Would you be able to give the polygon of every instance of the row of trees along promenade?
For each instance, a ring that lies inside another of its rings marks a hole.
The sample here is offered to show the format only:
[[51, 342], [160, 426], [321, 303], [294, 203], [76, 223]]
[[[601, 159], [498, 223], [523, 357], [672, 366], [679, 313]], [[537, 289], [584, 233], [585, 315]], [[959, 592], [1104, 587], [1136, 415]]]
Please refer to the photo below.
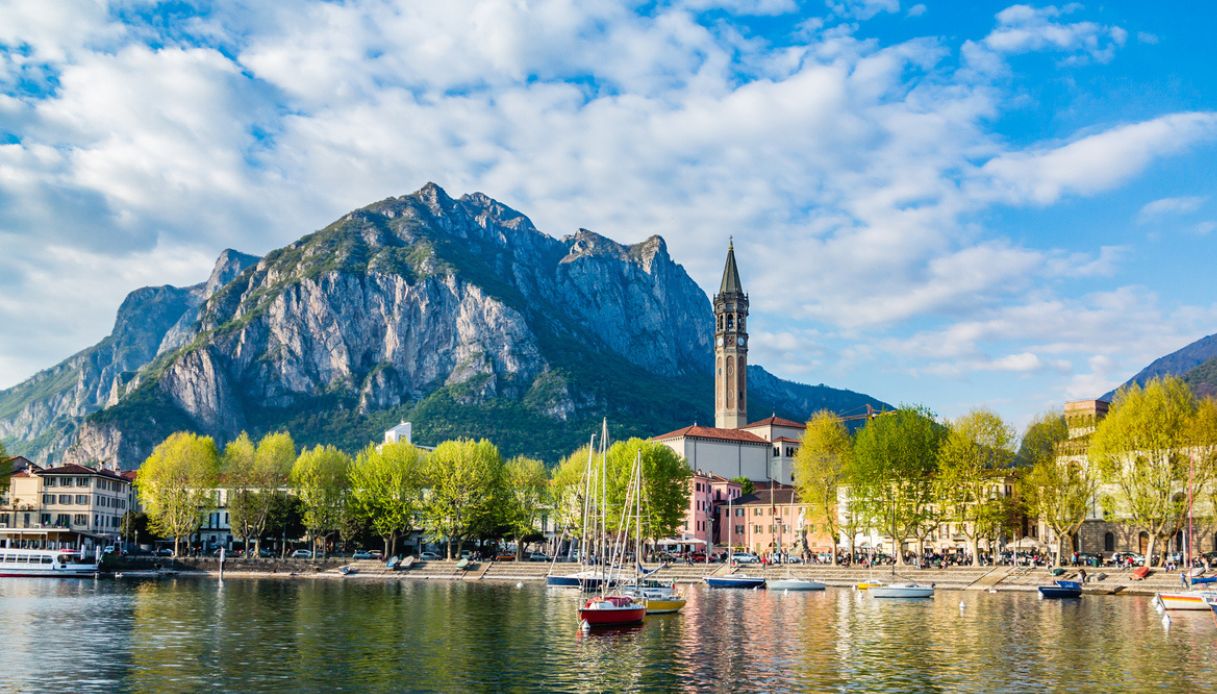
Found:
[[[312, 545], [327, 548], [335, 537], [347, 543], [370, 533], [383, 539], [386, 555], [396, 554], [398, 539], [419, 530], [431, 541], [445, 543], [451, 559], [464, 540], [513, 539], [522, 554], [524, 542], [537, 534], [541, 513], [549, 512], [559, 527], [573, 528], [579, 523], [581, 480], [589, 460], [588, 449], [579, 450], [553, 469], [552, 478], [542, 461], [521, 456], [505, 460], [489, 440], [448, 440], [429, 452], [405, 442], [369, 446], [354, 456], [327, 444], [298, 451], [289, 433], [270, 433], [256, 443], [244, 433], [220, 449], [212, 438], [180, 431], [163, 440], [139, 469], [136, 486], [152, 532], [175, 539], [175, 552], [180, 551], [180, 542], [200, 529], [204, 516], [218, 506], [217, 489], [226, 490], [230, 529], [245, 547], [256, 550], [271, 524], [281, 524], [294, 505]], [[682, 460], [666, 446], [635, 438], [613, 444], [607, 453], [608, 518], [619, 519], [632, 463], [638, 453], [643, 457], [645, 477], [643, 531], [653, 539], [669, 536], [681, 524], [687, 503], [689, 471]]]
[[[974, 563], [979, 561], [981, 539], [994, 548], [1000, 538], [1014, 538], [1023, 518], [1042, 523], [1055, 535], [1057, 560], [1097, 503], [1104, 519], [1150, 534], [1149, 559], [1160, 542], [1176, 534], [1187, 522], [1189, 488], [1198, 501], [1194, 510], [1206, 532], [1217, 530], [1217, 402], [1197, 399], [1181, 380], [1169, 377], [1121, 390], [1104, 420], [1067, 422], [1061, 413], [1045, 414], [1030, 423], [1020, 440], [999, 415], [981, 408], [944, 423], [923, 407], [906, 406], [872, 419], [853, 434], [832, 413], [820, 412], [811, 417], [795, 462], [795, 483], [810, 522], [820, 524], [833, 542], [835, 563], [839, 540], [874, 532], [901, 546], [923, 547], [944, 524], [965, 538]], [[505, 460], [490, 441], [455, 440], [442, 443], [429, 453], [404, 442], [370, 446], [354, 456], [329, 445], [298, 451], [289, 433], [270, 433], [256, 443], [244, 433], [219, 450], [212, 438], [179, 432], [162, 441], [140, 469], [136, 486], [154, 532], [184, 539], [199, 529], [204, 512], [216, 506], [215, 489], [226, 489], [230, 528], [249, 547], [256, 544], [285, 506], [296, 504], [309, 538], [325, 547], [334, 537], [348, 542], [370, 532], [383, 539], [386, 553], [395, 553], [398, 539], [417, 530], [448, 547], [449, 557], [465, 540], [514, 539], [520, 552], [526, 539], [536, 534], [541, 513], [577, 537], [585, 468], [595, 458], [585, 446], [548, 471], [543, 462], [523, 456]], [[607, 518], [619, 519], [632, 460], [640, 453], [645, 466], [643, 535], [653, 540], [675, 535], [688, 508], [690, 469], [670, 448], [654, 442], [631, 438], [614, 444], [608, 452]]]
[[1059, 413], [1045, 414], [1030, 423], [1017, 448], [1014, 430], [993, 412], [980, 408], [944, 425], [921, 407], [903, 407], [873, 419], [852, 436], [834, 415], [823, 411], [811, 417], [795, 462], [795, 481], [800, 497], [833, 539], [835, 560], [838, 537], [878, 532], [899, 546], [914, 542], [919, 549], [946, 523], [965, 538], [974, 564], [979, 563], [978, 541], [986, 538], [992, 548], [999, 537], [1012, 538], [1023, 518], [1044, 523], [1056, 537], [1055, 556], [1059, 564], [1065, 543], [1077, 533], [1097, 503], [1101, 518], [1149, 534], [1148, 562], [1157, 546], [1187, 525], [1189, 492], [1196, 500], [1194, 511], [1207, 535], [1217, 531], [1217, 401], [1197, 398], [1179, 378], [1165, 377], [1119, 391], [1106, 418], [1068, 421]]

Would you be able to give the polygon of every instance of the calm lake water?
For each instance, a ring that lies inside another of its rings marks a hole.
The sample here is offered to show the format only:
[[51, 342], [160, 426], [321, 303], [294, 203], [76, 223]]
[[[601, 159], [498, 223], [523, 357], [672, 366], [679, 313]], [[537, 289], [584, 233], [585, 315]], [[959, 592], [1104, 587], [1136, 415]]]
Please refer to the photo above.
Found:
[[1144, 597], [1086, 597], [1079, 601], [1041, 601], [1033, 594], [941, 591], [930, 601], [880, 601], [844, 588], [806, 594], [686, 588], [689, 604], [681, 615], [648, 618], [643, 626], [625, 631], [579, 633], [575, 594], [535, 585], [315, 580], [229, 579], [221, 586], [214, 580], [182, 578], [154, 582], [1, 579], [0, 584], [0, 691], [142, 692], [147, 691], [620, 691], [624, 690], [841, 691], [1217, 691], [1217, 628], [1210, 613], [1176, 613], [1168, 630]]

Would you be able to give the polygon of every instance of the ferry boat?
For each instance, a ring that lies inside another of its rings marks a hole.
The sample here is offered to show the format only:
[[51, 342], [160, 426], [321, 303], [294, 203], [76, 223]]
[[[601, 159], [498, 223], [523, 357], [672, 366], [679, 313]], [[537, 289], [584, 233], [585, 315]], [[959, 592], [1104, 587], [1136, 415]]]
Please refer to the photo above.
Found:
[[0, 552], [0, 577], [94, 577], [98, 574], [99, 566], [96, 562], [88, 563], [83, 560], [79, 551], [70, 549], [53, 550], [2, 548]]

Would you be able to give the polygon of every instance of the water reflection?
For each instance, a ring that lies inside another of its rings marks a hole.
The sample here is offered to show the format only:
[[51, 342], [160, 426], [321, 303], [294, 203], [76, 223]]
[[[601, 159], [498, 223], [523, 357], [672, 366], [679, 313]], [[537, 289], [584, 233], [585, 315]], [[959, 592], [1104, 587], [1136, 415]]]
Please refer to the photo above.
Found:
[[688, 604], [682, 615], [651, 617], [641, 628], [584, 634], [579, 629], [576, 594], [531, 585], [256, 579], [230, 579], [224, 582], [180, 578], [143, 582], [6, 579], [0, 582], [0, 621], [4, 626], [4, 648], [0, 650], [0, 689], [23, 691], [315, 691], [494, 690], [603, 691], [607, 690], [1016, 691], [1045, 688], [1068, 691], [1110, 691], [1118, 689], [1210, 690], [1214, 681], [1217, 627], [1208, 613], [1176, 613], [1168, 630], [1145, 598], [1088, 596], [1079, 601], [1043, 601], [1028, 593], [993, 594], [943, 591], [929, 601], [879, 601], [849, 589], [810, 593], [685, 589]]

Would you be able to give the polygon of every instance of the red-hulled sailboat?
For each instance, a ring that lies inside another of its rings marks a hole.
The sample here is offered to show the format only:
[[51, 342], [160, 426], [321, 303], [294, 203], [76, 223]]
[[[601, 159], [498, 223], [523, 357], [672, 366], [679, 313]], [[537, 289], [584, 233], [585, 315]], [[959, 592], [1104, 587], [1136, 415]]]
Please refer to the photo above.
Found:
[[603, 626], [625, 626], [643, 622], [646, 612], [646, 604], [644, 600], [626, 595], [594, 596], [587, 600], [579, 610], [580, 619], [590, 627]]

